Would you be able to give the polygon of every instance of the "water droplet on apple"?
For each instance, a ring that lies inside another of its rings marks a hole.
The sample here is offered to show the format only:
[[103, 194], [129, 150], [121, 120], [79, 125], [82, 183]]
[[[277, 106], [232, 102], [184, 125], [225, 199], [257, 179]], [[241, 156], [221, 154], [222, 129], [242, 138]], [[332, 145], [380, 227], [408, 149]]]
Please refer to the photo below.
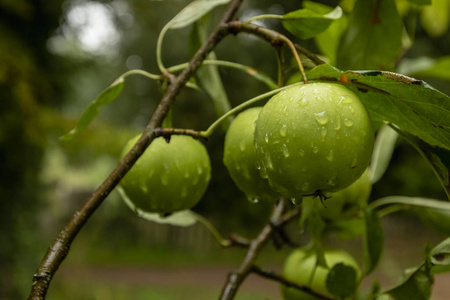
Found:
[[169, 178], [169, 174], [167, 172], [163, 172], [160, 178], [162, 184], [164, 185], [168, 185]]
[[287, 126], [285, 125], [284, 124], [280, 130], [280, 132], [281, 136], [286, 137], [287, 133]]
[[293, 205], [297, 205], [297, 206], [301, 204], [302, 202], [302, 198], [292, 198], [290, 199]]
[[323, 111], [319, 113], [314, 113], [314, 117], [318, 124], [322, 125], [326, 125], [329, 121], [329, 118], [327, 114], [326, 115], [326, 111]]
[[334, 158], [334, 154], [333, 150], [330, 150], [326, 157], [327, 160], [331, 162], [331, 160], [332, 162]]
[[307, 98], [303, 97], [300, 101], [300, 106], [305, 107], [307, 105], [308, 105], [309, 102], [308, 102]]
[[328, 178], [327, 183], [331, 186], [335, 186], [337, 182], [336, 183], [337, 176], [338, 175], [334, 174], [333, 175], [329, 180]]
[[348, 127], [352, 127], [354, 124], [353, 120], [346, 118], [344, 121], [344, 125]]
[[291, 155], [290, 154], [288, 148], [286, 144], [283, 144], [282, 150], [283, 152], [284, 157], [287, 158]]
[[303, 182], [302, 188], [301, 188], [303, 192], [307, 192], [310, 188], [310, 183], [306, 182], [304, 184]]
[[324, 141], [325, 141], [325, 138], [327, 134], [327, 129], [326, 127], [322, 127], [321, 132], [321, 140]]
[[259, 203], [259, 199], [255, 197], [248, 197], [248, 201], [255, 204], [258, 203]]
[[333, 128], [333, 129], [338, 130], [342, 129], [341, 128], [341, 121], [339, 117], [336, 119], [336, 123], [334, 127]]

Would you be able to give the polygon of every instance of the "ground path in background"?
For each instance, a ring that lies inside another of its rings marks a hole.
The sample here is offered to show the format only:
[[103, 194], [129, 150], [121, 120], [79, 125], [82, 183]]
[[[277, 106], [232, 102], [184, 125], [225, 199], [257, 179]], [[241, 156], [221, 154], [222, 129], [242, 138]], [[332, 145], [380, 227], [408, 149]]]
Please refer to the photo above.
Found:
[[[227, 274], [237, 266], [212, 266], [169, 268], [136, 267], [114, 266], [103, 267], [95, 266], [67, 266], [57, 276], [62, 280], [69, 280], [75, 278], [82, 278], [89, 281], [99, 281], [103, 283], [134, 286], [138, 287], [140, 286], [164, 288], [170, 289], [171, 287], [188, 286], [200, 289], [207, 287], [209, 289], [217, 289], [217, 298], [226, 279]], [[241, 287], [240, 292], [256, 293], [264, 295], [271, 300], [280, 300], [281, 298], [279, 285], [276, 282], [264, 279], [253, 274], [251, 274]], [[433, 293], [432, 300], [448, 300], [450, 296], [450, 273], [436, 275]], [[373, 275], [380, 280], [382, 284], [386, 284], [383, 279], [378, 273]], [[275, 266], [274, 270], [280, 271]]]

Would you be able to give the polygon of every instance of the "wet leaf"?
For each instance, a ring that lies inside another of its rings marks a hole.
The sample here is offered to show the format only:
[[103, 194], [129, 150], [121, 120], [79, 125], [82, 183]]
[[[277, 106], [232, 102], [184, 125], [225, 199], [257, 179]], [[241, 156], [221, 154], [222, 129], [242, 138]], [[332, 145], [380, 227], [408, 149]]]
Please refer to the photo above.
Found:
[[288, 13], [283, 16], [282, 23], [285, 28], [300, 39], [309, 39], [326, 30], [331, 24], [335, 20], [339, 19], [342, 15], [342, 10], [339, 6], [333, 9], [327, 6], [309, 1], [304, 1], [304, 6], [305, 8]]

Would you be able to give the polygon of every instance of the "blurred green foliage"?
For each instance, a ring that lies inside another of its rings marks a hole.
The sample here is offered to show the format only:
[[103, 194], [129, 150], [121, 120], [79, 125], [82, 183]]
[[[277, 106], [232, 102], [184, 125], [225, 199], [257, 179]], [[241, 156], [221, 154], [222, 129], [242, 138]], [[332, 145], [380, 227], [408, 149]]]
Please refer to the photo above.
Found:
[[[186, 0], [151, 1], [25, 0], [0, 0], [0, 161], [2, 166], [0, 180], [0, 299], [22, 299], [27, 295], [33, 274], [47, 246], [74, 212], [114, 167], [125, 142], [144, 128], [161, 97], [159, 84], [140, 77], [130, 78], [117, 102], [101, 110], [100, 115], [90, 127], [72, 142], [61, 142], [57, 139], [72, 128], [83, 109], [121, 74], [129, 69], [140, 68], [153, 72], [157, 70], [155, 55], [156, 42], [160, 29], [190, 1]], [[252, 204], [234, 185], [222, 162], [224, 131], [214, 133], [206, 145], [210, 154], [213, 172], [210, 185], [205, 196], [194, 210], [209, 218], [226, 235], [233, 232], [245, 235], [254, 235], [266, 220], [271, 208], [267, 203]], [[145, 222], [139, 221], [113, 193], [81, 234], [79, 247], [75, 246], [72, 255], [89, 255], [89, 248], [144, 249], [153, 247], [151, 241], [145, 239]], [[372, 199], [393, 194], [432, 197], [442, 199], [446, 197], [429, 168], [409, 145], [400, 141], [386, 176], [373, 187]], [[419, 7], [405, 0], [397, 0], [399, 14], [414, 37], [413, 45], [403, 56], [409, 59], [428, 57], [433, 59], [450, 54], [449, 9], [421, 11]], [[215, 51], [217, 57], [255, 67], [276, 78], [276, 58], [271, 46], [256, 38], [244, 35], [227, 37]], [[216, 119], [213, 105], [206, 93], [185, 88], [179, 96], [173, 114], [174, 126], [203, 130]], [[266, 86], [237, 70], [219, 69], [232, 107], [267, 90]], [[166, 66], [187, 62], [190, 54], [187, 48], [189, 29], [169, 31], [164, 42], [163, 57]], [[300, 1], [251, 0], [244, 3], [239, 15], [248, 18], [261, 13], [283, 14], [300, 8]], [[445, 93], [450, 93], [448, 81], [431, 77], [429, 72], [423, 72], [423, 78]], [[103, 26], [89, 41], [89, 23], [92, 18], [104, 21]], [[311, 40], [300, 41], [302, 46], [317, 52], [321, 49]], [[263, 20], [263, 24], [284, 32], [282, 25], [273, 20]], [[66, 286], [55, 292], [55, 299], [65, 297], [72, 287]], [[354, 1], [347, 0], [340, 2], [345, 13], [352, 9]], [[442, 21], [430, 25], [422, 20], [433, 20], [433, 11]], [[318, 1], [334, 7], [340, 1]], [[219, 16], [223, 8], [213, 11], [213, 18]], [[445, 6], [446, 0], [435, 0], [438, 5]], [[157, 296], [141, 291], [146, 297]], [[111, 260], [121, 260], [112, 254]], [[123, 294], [130, 293], [125, 287]], [[81, 295], [84, 300], [90, 295]]]

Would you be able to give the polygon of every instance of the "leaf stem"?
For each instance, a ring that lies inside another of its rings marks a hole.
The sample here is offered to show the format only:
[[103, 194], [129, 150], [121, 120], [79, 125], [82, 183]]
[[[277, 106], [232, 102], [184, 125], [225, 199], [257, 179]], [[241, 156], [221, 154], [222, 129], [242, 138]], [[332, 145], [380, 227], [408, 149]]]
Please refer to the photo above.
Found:
[[166, 68], [164, 66], [162, 59], [162, 44], [165, 33], [167, 32], [170, 27], [171, 21], [169, 21], [162, 29], [159, 35], [157, 40], [156, 51], [156, 58], [157, 64], [159, 69], [163, 74], [167, 72]]
[[420, 198], [416, 197], [398, 196], [390, 196], [382, 198], [368, 204], [368, 208], [373, 210], [380, 207], [385, 205], [396, 204], [412, 205], [417, 206], [432, 208], [446, 210], [450, 210], [450, 203], [445, 201], [435, 200], [437, 199]]
[[[202, 63], [205, 65], [213, 65], [227, 67], [236, 69], [241, 70], [252, 76], [257, 79], [263, 82], [271, 89], [275, 89], [279, 86], [267, 75], [260, 71], [252, 67], [233, 62], [220, 60], [206, 60]], [[185, 68], [189, 64], [185, 63], [181, 64], [167, 68], [167, 71], [173, 73], [181, 70]]]
[[192, 211], [193, 216], [202, 224], [207, 228], [222, 247], [228, 247], [232, 245], [232, 241], [230, 240], [225, 239], [210, 221], [204, 217]]
[[281, 15], [268, 14], [265, 14], [261, 15], [255, 16], [251, 18], [244, 22], [249, 23], [250, 23], [257, 20], [262, 19], [283, 19], [283, 16]]
[[140, 75], [144, 76], [153, 80], [159, 80], [163, 77], [160, 75], [156, 75], [140, 69], [133, 69], [122, 74], [121, 77], [124, 78], [125, 78], [131, 75]]
[[223, 121], [230, 116], [231, 116], [239, 112], [245, 108], [253, 104], [266, 98], [276, 94], [283, 90], [296, 85], [302, 84], [304, 83], [296, 83], [291, 85], [290, 85], [270, 91], [250, 99], [235, 107], [223, 115], [214, 122], [206, 131], [202, 131], [201, 134], [202, 137], [209, 137], [220, 124]]

